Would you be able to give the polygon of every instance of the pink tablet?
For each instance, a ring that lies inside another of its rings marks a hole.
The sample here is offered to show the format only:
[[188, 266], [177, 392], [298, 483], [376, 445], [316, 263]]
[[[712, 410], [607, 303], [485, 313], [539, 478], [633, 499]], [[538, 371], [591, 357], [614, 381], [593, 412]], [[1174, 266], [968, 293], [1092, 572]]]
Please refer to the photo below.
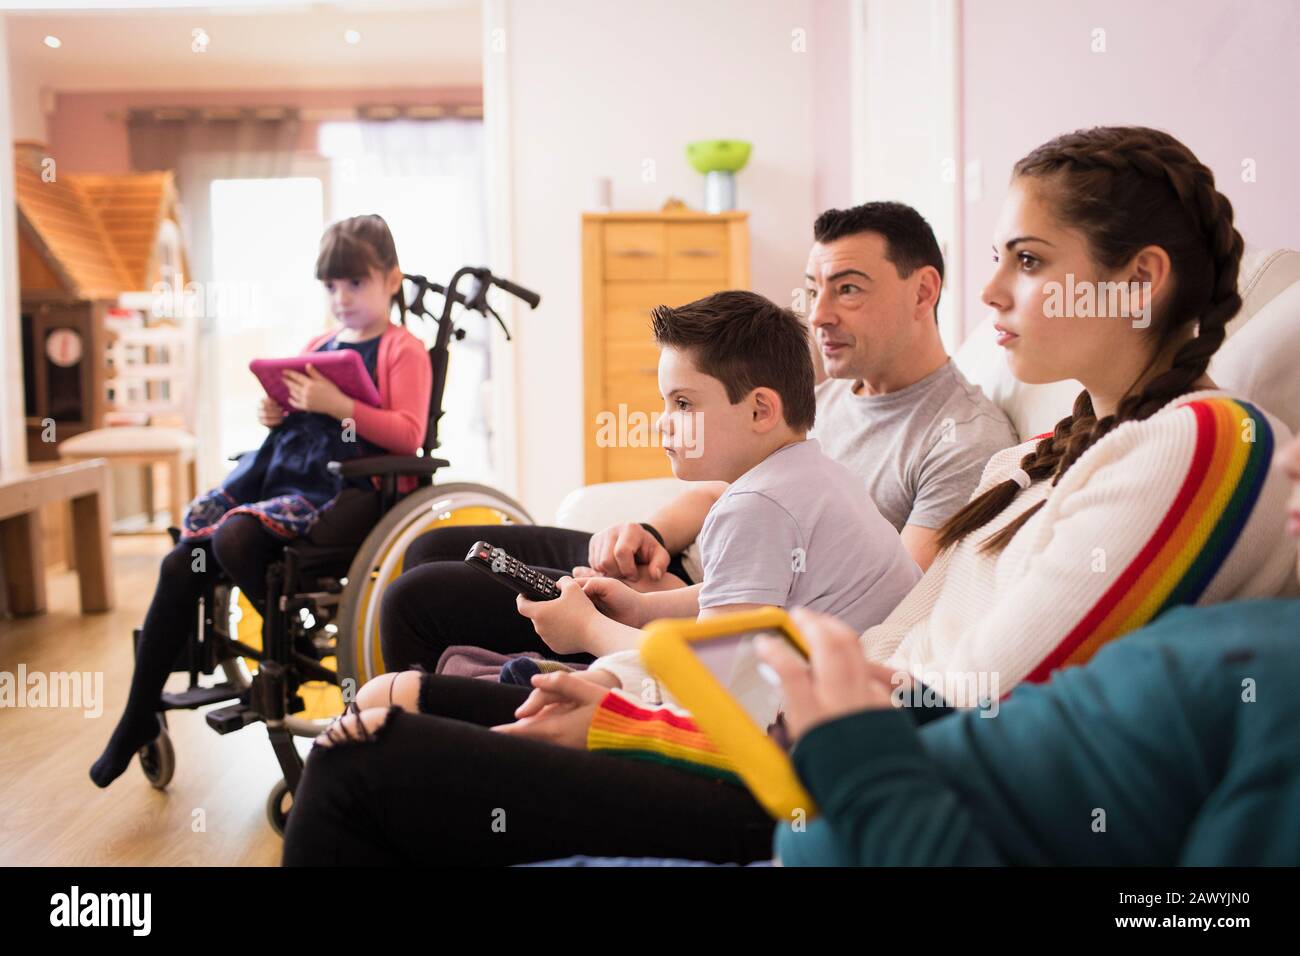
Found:
[[306, 366], [310, 364], [317, 369], [346, 395], [374, 407], [380, 407], [380, 396], [360, 354], [351, 348], [334, 351], [313, 352], [289, 358], [275, 359], [258, 359], [250, 362], [249, 368], [262, 384], [267, 394], [281, 405], [286, 412], [295, 411], [289, 405], [289, 392], [281, 374], [286, 370], [293, 370], [306, 374]]

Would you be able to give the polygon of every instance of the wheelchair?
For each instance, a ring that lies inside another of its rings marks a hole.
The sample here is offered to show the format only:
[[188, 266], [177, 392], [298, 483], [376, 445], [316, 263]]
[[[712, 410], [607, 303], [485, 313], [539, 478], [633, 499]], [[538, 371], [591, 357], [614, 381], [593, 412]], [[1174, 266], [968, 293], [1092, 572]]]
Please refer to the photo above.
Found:
[[[162, 692], [158, 711], [160, 735], [137, 754], [146, 777], [155, 788], [164, 790], [174, 775], [176, 758], [167, 730], [167, 712], [225, 704], [204, 714], [209, 727], [224, 735], [257, 723], [264, 724], [283, 776], [268, 795], [265, 812], [273, 829], [282, 835], [304, 764], [293, 739], [318, 735], [366, 681], [384, 672], [379, 636], [380, 603], [384, 588], [401, 573], [406, 548], [425, 531], [452, 524], [534, 523], [521, 504], [491, 487], [470, 483], [436, 484], [434, 474], [450, 462], [434, 457], [451, 342], [466, 334], [453, 320], [453, 305], [494, 318], [510, 340], [506, 325], [486, 299], [494, 286], [536, 308], [541, 296], [479, 267], [461, 267], [445, 287], [416, 274], [403, 276], [411, 286], [407, 320], [437, 323], [434, 343], [428, 350], [433, 375], [426, 440], [418, 455], [384, 455], [328, 463], [329, 472], [342, 478], [379, 478], [379, 520], [359, 547], [313, 544], [310, 535], [290, 543], [268, 570], [264, 619], [224, 574], [215, 575], [200, 600], [188, 639], [171, 671], [188, 673], [189, 686], [181, 692]], [[429, 292], [443, 297], [441, 315], [435, 316], [424, 301]], [[413, 475], [418, 486], [399, 496], [397, 479]], [[458, 284], [468, 277], [474, 286], [462, 294]], [[201, 679], [214, 677], [219, 668], [223, 678], [205, 685]], [[181, 530], [168, 528], [175, 545]], [[137, 650], [143, 629], [134, 628]]]

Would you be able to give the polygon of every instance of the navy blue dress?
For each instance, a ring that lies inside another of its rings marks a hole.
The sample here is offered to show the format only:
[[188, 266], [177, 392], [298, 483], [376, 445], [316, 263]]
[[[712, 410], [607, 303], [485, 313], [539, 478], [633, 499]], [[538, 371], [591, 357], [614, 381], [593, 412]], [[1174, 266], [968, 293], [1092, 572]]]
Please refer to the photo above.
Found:
[[[230, 514], [249, 514], [259, 519], [264, 529], [285, 542], [306, 535], [346, 486], [374, 490], [369, 476], [345, 480], [327, 472], [326, 463], [374, 455], [389, 454], [388, 450], [368, 441], [327, 414], [290, 410], [280, 425], [272, 429], [258, 450], [244, 455], [222, 484], [193, 500], [182, 523], [182, 541], [209, 537]], [[337, 341], [337, 333], [314, 351], [354, 350], [360, 353], [371, 378], [378, 384], [377, 361], [381, 335], [359, 343]]]

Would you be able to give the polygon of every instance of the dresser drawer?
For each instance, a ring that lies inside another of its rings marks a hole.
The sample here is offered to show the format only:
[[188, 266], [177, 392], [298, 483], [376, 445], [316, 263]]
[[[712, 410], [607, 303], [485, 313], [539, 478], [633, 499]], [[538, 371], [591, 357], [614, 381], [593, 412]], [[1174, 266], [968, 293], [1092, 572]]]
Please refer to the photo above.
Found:
[[629, 408], [656, 416], [664, 412], [664, 403], [659, 393], [657, 367], [652, 375], [645, 370], [629, 375], [626, 381], [619, 383], [610, 383], [609, 399], [612, 407], [616, 408], [619, 403], [626, 403]]
[[609, 283], [604, 290], [604, 333], [606, 338], [652, 341], [651, 318], [653, 308], [658, 305], [679, 306], [705, 297], [719, 290], [716, 283]]
[[607, 455], [605, 463], [605, 481], [613, 482], [672, 476], [671, 464], [661, 446], [651, 448], [635, 448], [611, 450]]
[[601, 390], [601, 402], [598, 410], [618, 414], [620, 406], [625, 406], [628, 412], [640, 412], [655, 417], [664, 411], [664, 403], [659, 393], [657, 364], [649, 356], [630, 351], [620, 355], [617, 349], [611, 349], [607, 356], [607, 376]]
[[607, 223], [604, 227], [604, 243], [603, 266], [605, 279], [614, 281], [663, 279], [666, 274], [666, 254], [667, 232], [665, 223], [632, 223]]
[[658, 433], [657, 423], [663, 409], [655, 378], [643, 373], [608, 383], [603, 402], [593, 410], [593, 418], [586, 424], [590, 431], [587, 442], [600, 451], [611, 480], [671, 473]]
[[727, 227], [721, 223], [670, 223], [667, 227], [667, 277], [671, 280], [709, 280], [720, 282], [727, 279], [729, 262]]
[[621, 339], [607, 339], [603, 347], [603, 358], [606, 387], [616, 393], [629, 385], [629, 377], [634, 377], [639, 382], [647, 378], [652, 388], [657, 388], [658, 374], [659, 349], [653, 342]]

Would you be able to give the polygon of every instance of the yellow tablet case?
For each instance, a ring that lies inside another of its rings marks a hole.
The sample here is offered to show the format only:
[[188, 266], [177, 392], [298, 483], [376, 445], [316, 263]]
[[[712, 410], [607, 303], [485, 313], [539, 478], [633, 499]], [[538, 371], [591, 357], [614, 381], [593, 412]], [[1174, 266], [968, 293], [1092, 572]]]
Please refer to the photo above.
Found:
[[646, 625], [640, 652], [644, 664], [693, 715], [699, 727], [735, 765], [738, 774], [756, 798], [773, 817], [788, 823], [799, 818], [810, 819], [817, 814], [813, 799], [803, 787], [787, 754], [750, 716], [691, 649], [690, 644], [761, 630], [781, 631], [806, 657], [809, 649], [788, 614], [780, 608], [771, 607], [697, 620], [691, 619], [660, 619]]

